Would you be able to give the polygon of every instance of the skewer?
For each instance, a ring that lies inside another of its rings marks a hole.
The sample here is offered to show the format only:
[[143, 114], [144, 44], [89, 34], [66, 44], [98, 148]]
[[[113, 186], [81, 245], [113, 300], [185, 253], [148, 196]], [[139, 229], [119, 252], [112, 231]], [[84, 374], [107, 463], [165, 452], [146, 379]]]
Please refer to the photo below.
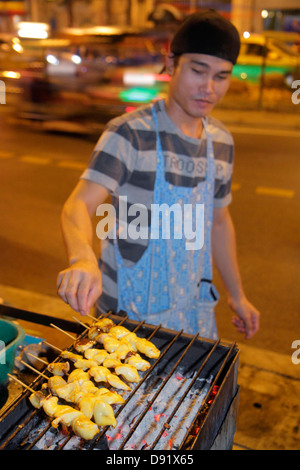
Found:
[[59, 351], [60, 352], [64, 351], [63, 350], [59, 348], [58, 347], [51, 344], [44, 340], [43, 339], [43, 343], [50, 347]]
[[48, 365], [50, 364], [46, 361], [30, 353], [28, 353], [28, 355], [42, 362], [46, 365]]
[[78, 339], [64, 330], [58, 327], [57, 325], [50, 323], [50, 325], [63, 333], [71, 338], [71, 339], [75, 340]]
[[12, 375], [8, 373], [7, 372], [7, 376], [8, 376], [12, 379], [14, 380], [33, 393], [37, 392], [36, 391], [27, 385], [17, 378]]
[[75, 316], [71, 317], [81, 325], [86, 328], [89, 329], [92, 327], [82, 322], [77, 318]]
[[23, 364], [27, 367], [31, 369], [36, 373], [46, 379], [49, 380], [49, 377], [39, 371], [30, 365], [21, 360], [20, 362]]

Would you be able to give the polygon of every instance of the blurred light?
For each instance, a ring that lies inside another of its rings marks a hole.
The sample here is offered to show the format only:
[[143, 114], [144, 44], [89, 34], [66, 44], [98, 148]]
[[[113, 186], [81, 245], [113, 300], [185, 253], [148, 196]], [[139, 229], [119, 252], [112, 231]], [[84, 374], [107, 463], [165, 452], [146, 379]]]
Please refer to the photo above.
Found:
[[45, 39], [48, 37], [49, 25], [45, 23], [27, 22], [19, 22], [17, 28], [18, 26], [18, 36], [24, 38]]
[[124, 84], [129, 85], [154, 85], [155, 81], [153, 74], [148, 74], [129, 72], [125, 72], [123, 78], [123, 80]]
[[133, 89], [121, 91], [119, 95], [122, 101], [127, 102], [148, 102], [153, 100], [157, 95], [157, 90], [152, 88], [151, 89], [135, 88], [131, 88]]
[[124, 84], [129, 85], [136, 85], [151, 86], [155, 84], [155, 82], [166, 82], [170, 81], [170, 76], [165, 74], [140, 73], [132, 72], [125, 72], [123, 78], [123, 80]]
[[48, 54], [46, 58], [47, 62], [52, 65], [59, 65], [59, 60], [54, 55], [50, 54]]
[[16, 52], [21, 53], [23, 52], [23, 47], [18, 43], [14, 43], [12, 47]]
[[264, 9], [264, 10], [261, 11], [261, 17], [265, 19], [269, 16], [269, 15], [268, 11]]
[[72, 62], [76, 64], [80, 64], [82, 60], [81, 61], [81, 57], [75, 54], [73, 55], [72, 56]]
[[247, 31], [246, 30], [243, 34], [243, 37], [246, 39], [250, 37], [250, 33]]
[[125, 112], [128, 113], [134, 111], [136, 108], [132, 106], [129, 106], [125, 108]]
[[2, 74], [1, 75], [6, 78], [19, 79], [21, 76], [21, 74], [17, 72], [11, 71], [4, 71], [0, 73]]
[[240, 75], [241, 79], [245, 80], [246, 78], [247, 80], [247, 74], [244, 72], [243, 71]]

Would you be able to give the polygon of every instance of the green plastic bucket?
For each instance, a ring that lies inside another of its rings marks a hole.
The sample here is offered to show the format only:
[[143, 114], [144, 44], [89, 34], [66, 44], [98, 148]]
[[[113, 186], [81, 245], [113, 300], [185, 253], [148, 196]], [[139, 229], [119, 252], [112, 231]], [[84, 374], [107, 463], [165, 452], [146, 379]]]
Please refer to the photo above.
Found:
[[6, 383], [8, 378], [6, 373], [11, 373], [13, 369], [16, 351], [19, 345], [21, 345], [25, 337], [25, 333], [22, 327], [17, 324], [10, 321], [1, 319], [0, 322], [0, 386]]

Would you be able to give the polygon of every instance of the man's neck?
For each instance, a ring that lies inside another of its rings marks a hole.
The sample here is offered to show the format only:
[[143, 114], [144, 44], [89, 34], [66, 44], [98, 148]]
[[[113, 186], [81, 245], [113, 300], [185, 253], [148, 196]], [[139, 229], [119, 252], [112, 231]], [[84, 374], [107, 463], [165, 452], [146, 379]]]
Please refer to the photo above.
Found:
[[202, 118], [197, 118], [190, 116], [183, 111], [181, 107], [171, 100], [167, 99], [165, 101], [165, 110], [169, 117], [178, 128], [187, 136], [193, 138], [200, 139], [202, 135], [203, 129], [203, 125]]

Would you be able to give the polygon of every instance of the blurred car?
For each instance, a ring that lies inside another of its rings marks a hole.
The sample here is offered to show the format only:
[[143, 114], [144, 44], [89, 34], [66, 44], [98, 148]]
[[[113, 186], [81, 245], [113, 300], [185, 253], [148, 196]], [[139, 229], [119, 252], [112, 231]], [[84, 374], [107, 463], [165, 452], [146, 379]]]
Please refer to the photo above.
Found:
[[[16, 109], [18, 116], [29, 120], [43, 122], [46, 129], [82, 129], [88, 133], [97, 133], [108, 120], [141, 104], [149, 102], [164, 95], [169, 77], [160, 73], [163, 67], [162, 50], [164, 46], [164, 37], [153, 37], [152, 32], [112, 27], [69, 30], [61, 31], [55, 38], [50, 39], [17, 41], [20, 48], [17, 57], [13, 57], [13, 51], [9, 53], [11, 70], [19, 74], [19, 82], [22, 88], [22, 99]], [[8, 62], [0, 59], [0, 73]]]
[[282, 77], [284, 82], [288, 87], [292, 81], [299, 77], [300, 65], [300, 55], [282, 41], [261, 35], [250, 34], [247, 38], [243, 37], [241, 40], [241, 48], [237, 63], [233, 69], [233, 76], [241, 80], [246, 80], [253, 83], [259, 83], [263, 73], [267, 76], [275, 74]]

